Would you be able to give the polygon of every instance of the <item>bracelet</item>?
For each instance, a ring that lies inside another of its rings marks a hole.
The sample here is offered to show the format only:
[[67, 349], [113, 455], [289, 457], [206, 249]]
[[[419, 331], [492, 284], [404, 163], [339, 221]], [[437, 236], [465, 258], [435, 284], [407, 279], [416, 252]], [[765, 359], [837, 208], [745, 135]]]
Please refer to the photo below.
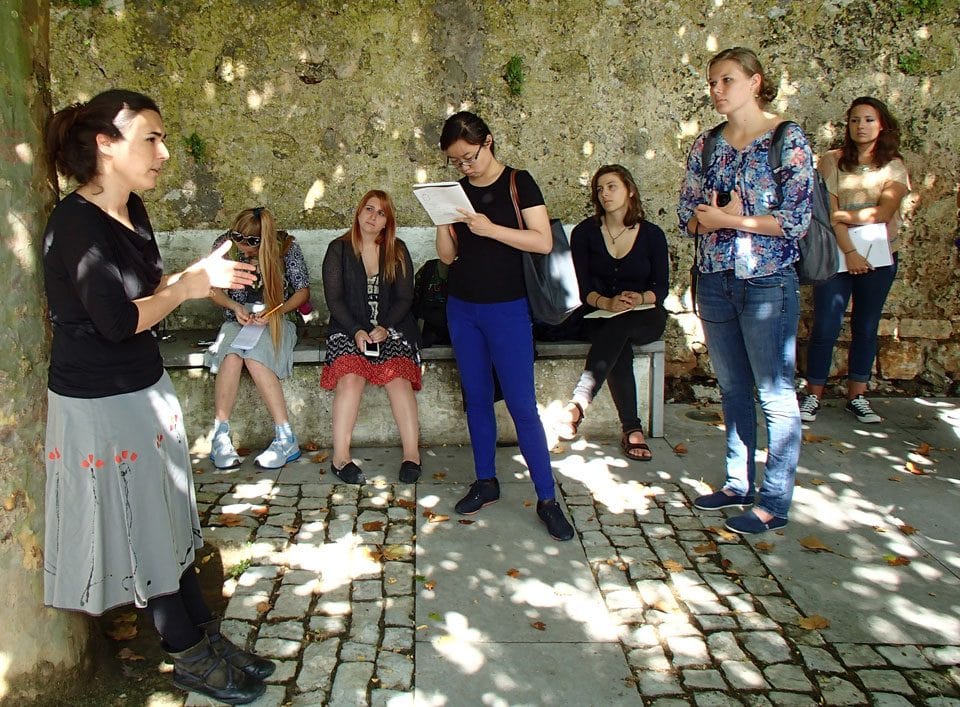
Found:
[[845, 251], [844, 250], [844, 255], [847, 255], [856, 251], [856, 248], [852, 248], [852, 249]]

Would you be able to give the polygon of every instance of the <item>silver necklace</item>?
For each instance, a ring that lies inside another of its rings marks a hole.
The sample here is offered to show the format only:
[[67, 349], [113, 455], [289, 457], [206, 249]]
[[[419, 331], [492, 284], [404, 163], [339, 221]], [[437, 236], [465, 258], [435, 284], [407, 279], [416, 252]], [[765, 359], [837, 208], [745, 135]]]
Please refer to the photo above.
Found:
[[607, 234], [610, 238], [612, 244], [615, 244], [618, 239], [628, 230], [632, 227], [624, 226], [622, 230], [615, 236], [611, 232], [608, 225], [604, 221], [604, 228], [606, 228]]

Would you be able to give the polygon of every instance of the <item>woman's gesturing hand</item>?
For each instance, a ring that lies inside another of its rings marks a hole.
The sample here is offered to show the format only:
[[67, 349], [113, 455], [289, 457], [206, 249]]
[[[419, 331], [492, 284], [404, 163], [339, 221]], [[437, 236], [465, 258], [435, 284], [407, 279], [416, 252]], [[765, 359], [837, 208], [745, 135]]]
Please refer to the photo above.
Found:
[[231, 241], [226, 241], [208, 256], [196, 262], [183, 271], [177, 281], [183, 284], [189, 299], [207, 297], [211, 288], [240, 289], [256, 282], [255, 266], [223, 258], [232, 245]]

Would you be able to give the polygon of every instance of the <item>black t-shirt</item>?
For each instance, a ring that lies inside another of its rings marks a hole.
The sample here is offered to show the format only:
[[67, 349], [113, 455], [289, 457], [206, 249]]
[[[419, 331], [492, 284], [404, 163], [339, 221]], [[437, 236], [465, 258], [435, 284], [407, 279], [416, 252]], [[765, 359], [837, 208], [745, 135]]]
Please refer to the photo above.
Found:
[[140, 390], [156, 383], [162, 374], [162, 360], [156, 340], [150, 331], [136, 333], [139, 311], [133, 300], [152, 294], [159, 284], [163, 273], [162, 260], [143, 203], [137, 194], [131, 194], [127, 204], [130, 220], [136, 229], [132, 231], [74, 191], [57, 204], [47, 222], [43, 246], [45, 285], [53, 336], [48, 386], [53, 392], [67, 397], [96, 398]]
[[[449, 295], [473, 303], [490, 303], [511, 301], [527, 296], [523, 274], [522, 251], [494, 239], [478, 236], [469, 231], [466, 224], [458, 223], [454, 225], [457, 239], [457, 258], [449, 269]], [[472, 186], [466, 177], [459, 180], [468, 198], [476, 211], [485, 215], [495, 224], [512, 228], [519, 228], [510, 192], [510, 167], [506, 167], [495, 182], [485, 187]], [[515, 173], [520, 210], [545, 204], [540, 189], [530, 174], [520, 170]]]

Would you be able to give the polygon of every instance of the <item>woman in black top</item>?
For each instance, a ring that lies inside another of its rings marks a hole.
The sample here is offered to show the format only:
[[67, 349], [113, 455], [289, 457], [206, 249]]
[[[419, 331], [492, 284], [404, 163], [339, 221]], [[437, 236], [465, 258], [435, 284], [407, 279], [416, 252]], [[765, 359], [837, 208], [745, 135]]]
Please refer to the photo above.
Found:
[[57, 170], [80, 185], [55, 206], [45, 230], [43, 249], [45, 283], [53, 334], [49, 375], [46, 456], [45, 604], [95, 615], [128, 602], [149, 609], [164, 646], [174, 659], [174, 684], [234, 704], [250, 702], [266, 691], [262, 680], [273, 672], [275, 664], [238, 649], [219, 633], [219, 624], [204, 603], [193, 564], [195, 550], [203, 545], [182, 413], [151, 328], [185, 300], [207, 298], [211, 287], [243, 287], [253, 282], [252, 267], [223, 259], [228, 243], [179, 274], [166, 275], [144, 204], [134, 190], [153, 189], [168, 155], [160, 112], [152, 99], [132, 91], [112, 90], [56, 113], [47, 129], [47, 152]]
[[321, 387], [334, 391], [333, 412], [333, 431], [334, 447], [330, 470], [345, 483], [360, 484], [366, 480], [362, 470], [353, 462], [350, 449], [362, 395], [367, 382], [383, 386], [388, 396], [403, 446], [403, 458], [399, 471], [400, 482], [415, 483], [421, 475], [418, 414], [415, 392], [421, 388], [418, 329], [412, 313], [414, 273], [411, 258], [404, 242], [396, 237], [395, 209], [388, 193], [373, 189], [364, 195], [356, 209], [351, 229], [330, 243], [323, 261], [323, 283], [326, 303], [330, 313], [325, 362], [321, 376]]
[[621, 449], [630, 460], [648, 461], [653, 457], [644, 439], [637, 407], [637, 393], [633, 367], [633, 345], [639, 346], [661, 339], [667, 316], [663, 303], [668, 291], [668, 253], [665, 235], [659, 227], [645, 220], [636, 183], [629, 171], [620, 165], [607, 165], [600, 168], [591, 180], [591, 199], [596, 214], [578, 224], [571, 235], [571, 247], [583, 302], [603, 316], [584, 320], [591, 345], [584, 369], [565, 411], [567, 418], [560, 433], [561, 439], [570, 440], [574, 438], [589, 406], [606, 380], [622, 427]]
[[[448, 324], [462, 383], [477, 479], [454, 509], [460, 514], [471, 514], [500, 499], [495, 464], [496, 429], [493, 375], [494, 368], [501, 384], [503, 395], [516, 427], [519, 444], [538, 495], [537, 513], [552, 536], [562, 541], [573, 538], [573, 530], [556, 501], [548, 448], [536, 404], [533, 373], [533, 337], [523, 273], [522, 252], [549, 253], [552, 243], [548, 214], [539, 188], [528, 172], [512, 170], [496, 158], [493, 137], [483, 120], [469, 112], [459, 112], [446, 120], [439, 143], [449, 164], [465, 174], [460, 182], [476, 213], [464, 213], [457, 223], [437, 227], [437, 250], [441, 261], [449, 265]], [[509, 185], [514, 172], [523, 224], [518, 224]]]

